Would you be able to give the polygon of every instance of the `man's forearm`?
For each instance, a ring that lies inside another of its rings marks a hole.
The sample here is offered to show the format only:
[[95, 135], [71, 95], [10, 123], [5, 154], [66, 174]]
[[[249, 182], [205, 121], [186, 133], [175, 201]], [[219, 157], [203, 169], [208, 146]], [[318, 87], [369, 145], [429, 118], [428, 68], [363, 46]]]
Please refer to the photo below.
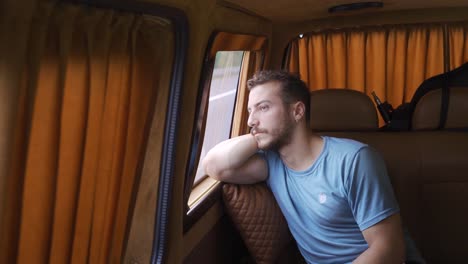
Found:
[[358, 258], [353, 261], [353, 264], [376, 263], [376, 264], [381, 263], [396, 263], [391, 261], [390, 261], [380, 254], [374, 249], [369, 248], [361, 254]]
[[403, 263], [405, 259], [405, 244], [401, 225], [401, 221], [399, 213], [395, 213], [389, 217], [368, 228], [363, 231], [363, 235], [369, 245], [368, 249], [361, 254], [353, 263], [390, 263], [388, 264], [397, 263]]
[[245, 163], [251, 156], [257, 152], [258, 147], [257, 142], [251, 134], [247, 134], [242, 136], [236, 137], [222, 142], [217, 145], [208, 152], [203, 161], [203, 166], [206, 174], [213, 175], [217, 175], [224, 171], [228, 170], [232, 170], [237, 168]]

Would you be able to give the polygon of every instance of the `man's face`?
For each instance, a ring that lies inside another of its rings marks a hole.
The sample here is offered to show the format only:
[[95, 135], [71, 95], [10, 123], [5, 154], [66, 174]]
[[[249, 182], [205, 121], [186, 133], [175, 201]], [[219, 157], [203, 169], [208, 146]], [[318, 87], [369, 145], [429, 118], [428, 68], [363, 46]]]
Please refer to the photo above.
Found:
[[251, 131], [258, 143], [259, 148], [267, 150], [270, 149], [277, 150], [291, 141], [291, 135], [296, 123], [294, 122], [288, 107], [284, 104], [281, 98], [281, 90], [280, 83], [276, 82], [269, 82], [264, 84], [256, 86], [250, 91], [248, 105], [249, 116], [248, 123], [252, 130]]

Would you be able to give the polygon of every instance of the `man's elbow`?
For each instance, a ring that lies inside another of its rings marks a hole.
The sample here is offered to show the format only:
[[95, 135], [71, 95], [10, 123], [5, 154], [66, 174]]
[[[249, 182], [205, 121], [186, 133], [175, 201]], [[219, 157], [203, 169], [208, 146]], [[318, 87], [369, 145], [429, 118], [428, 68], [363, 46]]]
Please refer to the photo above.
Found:
[[215, 171], [215, 167], [214, 163], [210, 160], [208, 156], [206, 156], [202, 161], [202, 168], [205, 174], [213, 178], [216, 178], [214, 173]]
[[226, 181], [226, 178], [229, 178], [229, 172], [225, 170], [220, 169], [216, 162], [212, 160], [209, 158], [205, 157], [205, 158], [202, 162], [202, 166], [204, 170], [205, 174], [214, 179], [220, 181]]

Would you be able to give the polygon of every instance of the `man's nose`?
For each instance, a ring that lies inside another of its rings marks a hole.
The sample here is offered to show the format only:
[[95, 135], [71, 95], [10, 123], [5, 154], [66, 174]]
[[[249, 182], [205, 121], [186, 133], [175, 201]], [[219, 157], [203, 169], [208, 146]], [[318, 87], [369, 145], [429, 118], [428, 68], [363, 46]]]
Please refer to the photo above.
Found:
[[254, 127], [258, 125], [258, 120], [255, 116], [254, 113], [250, 113], [248, 119], [247, 123], [249, 127]]

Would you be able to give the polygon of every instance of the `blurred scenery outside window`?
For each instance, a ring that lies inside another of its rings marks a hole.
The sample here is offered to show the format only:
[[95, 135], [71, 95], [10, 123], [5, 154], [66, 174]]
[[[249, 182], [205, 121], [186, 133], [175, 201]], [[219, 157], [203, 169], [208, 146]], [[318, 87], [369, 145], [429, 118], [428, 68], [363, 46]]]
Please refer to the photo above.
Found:
[[237, 94], [238, 84], [244, 51], [221, 51], [216, 53], [214, 69], [211, 81], [207, 117], [202, 150], [194, 183], [195, 186], [205, 175], [200, 163], [210, 149], [220, 142], [230, 138], [235, 104]]

